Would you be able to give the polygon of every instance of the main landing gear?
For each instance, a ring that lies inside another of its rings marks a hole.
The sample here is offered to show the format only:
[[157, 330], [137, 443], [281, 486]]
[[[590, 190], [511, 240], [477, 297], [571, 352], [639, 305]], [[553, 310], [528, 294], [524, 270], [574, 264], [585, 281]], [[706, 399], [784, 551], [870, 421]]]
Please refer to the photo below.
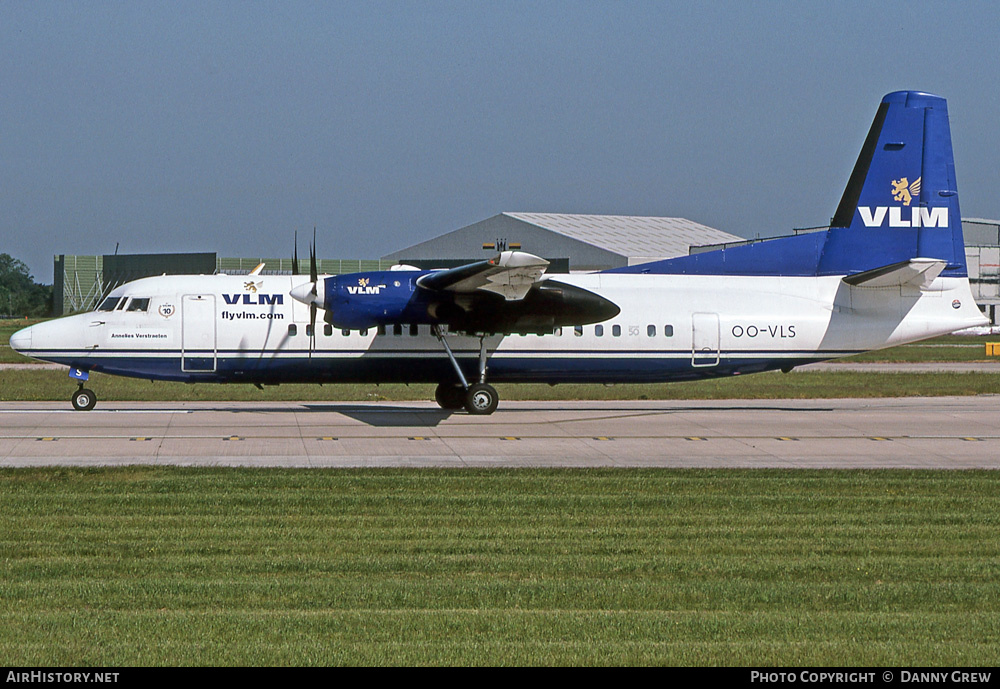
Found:
[[84, 388], [81, 382], [78, 388], [73, 394], [71, 399], [74, 409], [78, 411], [87, 411], [91, 410], [95, 407], [97, 400], [96, 394], [91, 390]]
[[456, 410], [464, 407], [468, 413], [476, 415], [488, 415], [493, 413], [498, 406], [499, 396], [495, 388], [485, 382], [487, 354], [485, 335], [480, 336], [479, 381], [470, 386], [449, 345], [437, 326], [433, 326], [432, 331], [444, 348], [459, 378], [460, 385], [442, 383], [438, 385], [435, 394], [436, 401], [443, 409]]

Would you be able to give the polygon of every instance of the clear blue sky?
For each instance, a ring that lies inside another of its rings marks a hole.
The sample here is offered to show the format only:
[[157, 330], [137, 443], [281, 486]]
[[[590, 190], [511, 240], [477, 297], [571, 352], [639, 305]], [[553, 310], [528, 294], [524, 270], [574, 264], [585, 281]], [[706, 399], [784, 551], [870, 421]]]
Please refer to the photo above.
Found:
[[8, 0], [0, 4], [0, 250], [25, 260], [39, 281], [52, 282], [52, 254], [120, 253], [214, 251], [227, 256], [290, 255], [294, 230], [304, 237], [317, 226], [321, 256], [373, 258], [504, 211], [682, 216], [743, 236], [784, 234], [794, 227], [824, 224], [833, 213], [882, 95], [903, 88], [934, 92], [949, 100], [963, 216], [1000, 218], [997, 169], [1000, 165], [1000, 3], [978, 2], [433, 2], [59, 2]]

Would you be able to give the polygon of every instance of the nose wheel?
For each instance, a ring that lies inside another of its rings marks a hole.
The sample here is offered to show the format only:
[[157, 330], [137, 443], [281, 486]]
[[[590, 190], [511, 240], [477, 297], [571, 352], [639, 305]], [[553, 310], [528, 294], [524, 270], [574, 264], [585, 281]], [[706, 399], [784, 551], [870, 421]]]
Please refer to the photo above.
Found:
[[96, 394], [91, 390], [85, 388], [81, 385], [74, 393], [71, 399], [74, 409], [78, 411], [87, 411], [91, 410], [95, 407], [97, 400]]

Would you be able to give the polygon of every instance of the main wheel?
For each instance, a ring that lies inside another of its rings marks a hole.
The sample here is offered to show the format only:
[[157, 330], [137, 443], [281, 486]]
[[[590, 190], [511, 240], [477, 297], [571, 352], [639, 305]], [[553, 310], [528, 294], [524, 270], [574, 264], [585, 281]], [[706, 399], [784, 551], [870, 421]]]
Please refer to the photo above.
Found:
[[94, 408], [97, 402], [97, 398], [94, 392], [85, 388], [79, 388], [72, 396], [72, 403], [75, 410], [82, 411], [88, 411]]
[[435, 399], [441, 408], [449, 410], [456, 410], [464, 407], [466, 398], [466, 392], [463, 387], [456, 385], [442, 383], [438, 385], [435, 391]]
[[476, 415], [487, 415], [491, 414], [496, 410], [499, 399], [497, 391], [491, 386], [484, 383], [472, 385], [466, 394], [465, 403], [465, 407], [468, 413]]

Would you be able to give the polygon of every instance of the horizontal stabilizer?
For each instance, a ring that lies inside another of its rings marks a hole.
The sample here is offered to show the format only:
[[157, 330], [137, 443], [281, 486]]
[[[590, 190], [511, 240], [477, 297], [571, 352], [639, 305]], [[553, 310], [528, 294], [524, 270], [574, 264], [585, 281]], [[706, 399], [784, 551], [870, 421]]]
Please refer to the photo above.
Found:
[[854, 274], [843, 278], [844, 282], [852, 286], [867, 287], [893, 287], [907, 285], [911, 285], [924, 289], [930, 286], [947, 265], [946, 261], [937, 259], [921, 258], [914, 258], [909, 260]]
[[549, 262], [537, 256], [525, 252], [515, 251], [504, 251], [497, 258], [451, 269], [438, 271], [424, 275], [417, 280], [417, 285], [424, 289], [435, 291], [446, 291], [458, 293], [469, 293], [479, 290], [483, 290], [497, 293], [509, 301], [522, 299], [543, 274]]

